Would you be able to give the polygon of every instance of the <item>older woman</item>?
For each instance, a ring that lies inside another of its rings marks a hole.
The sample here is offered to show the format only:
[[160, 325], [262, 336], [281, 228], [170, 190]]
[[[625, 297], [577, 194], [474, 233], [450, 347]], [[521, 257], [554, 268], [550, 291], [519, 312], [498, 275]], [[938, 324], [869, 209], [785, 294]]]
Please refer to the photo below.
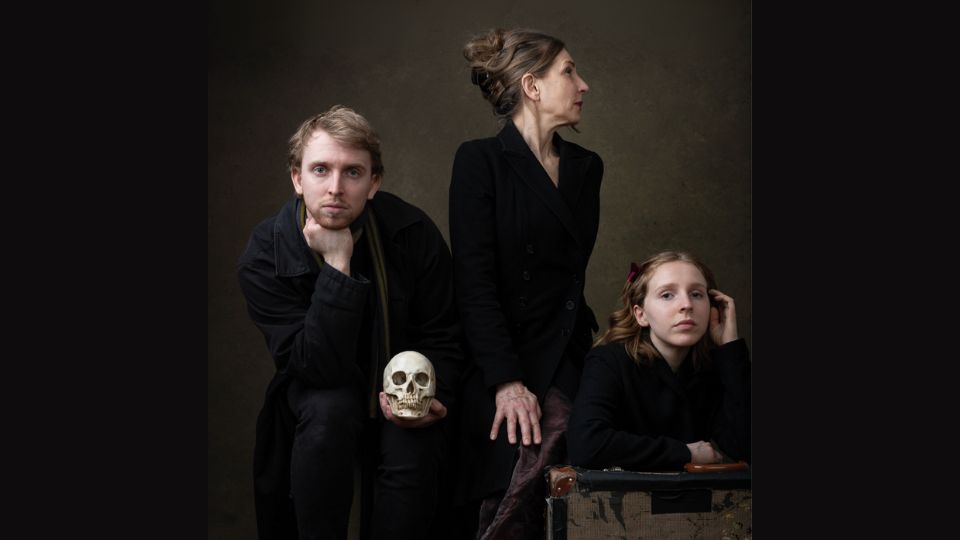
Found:
[[456, 153], [450, 189], [450, 232], [455, 271], [455, 293], [472, 368], [465, 382], [462, 464], [472, 475], [464, 479], [461, 496], [481, 501], [477, 538], [531, 538], [543, 535], [543, 467], [564, 460], [566, 424], [579, 381], [583, 361], [598, 323], [584, 299], [585, 272], [596, 238], [599, 220], [599, 193], [604, 164], [597, 154], [560, 137], [558, 128], [578, 124], [588, 86], [577, 71], [576, 63], [561, 40], [533, 31], [496, 29], [470, 40], [464, 48], [473, 80], [503, 125], [497, 136], [464, 142]]

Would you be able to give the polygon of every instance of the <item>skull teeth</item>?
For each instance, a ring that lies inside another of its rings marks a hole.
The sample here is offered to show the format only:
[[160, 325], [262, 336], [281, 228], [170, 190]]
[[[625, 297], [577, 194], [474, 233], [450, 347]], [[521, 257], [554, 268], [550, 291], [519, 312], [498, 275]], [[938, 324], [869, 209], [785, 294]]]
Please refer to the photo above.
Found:
[[426, 410], [426, 406], [429, 401], [429, 395], [423, 399], [419, 399], [414, 395], [399, 395], [387, 394], [395, 413], [411, 413], [419, 415]]

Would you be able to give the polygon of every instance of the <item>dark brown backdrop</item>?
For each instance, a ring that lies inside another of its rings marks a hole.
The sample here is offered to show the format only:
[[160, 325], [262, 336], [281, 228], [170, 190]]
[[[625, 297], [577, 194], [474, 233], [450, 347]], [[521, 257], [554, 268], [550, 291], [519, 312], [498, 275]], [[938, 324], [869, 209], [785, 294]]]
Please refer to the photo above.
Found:
[[211, 539], [255, 538], [251, 472], [255, 420], [273, 367], [260, 335], [247, 317], [234, 268], [253, 225], [275, 212], [293, 190], [284, 168], [286, 141], [302, 120], [339, 102], [365, 115], [381, 133], [386, 171], [383, 188], [425, 209], [447, 236], [447, 198], [453, 155], [460, 141], [492, 135], [498, 130], [490, 109], [471, 82], [460, 49], [469, 36], [491, 27], [532, 27], [564, 39], [591, 91], [586, 96], [580, 135], [564, 129], [561, 135], [599, 153], [605, 161], [599, 238], [588, 271], [587, 298], [604, 327], [626, 275], [629, 262], [666, 248], [686, 249], [702, 257], [715, 272], [722, 289], [737, 299], [740, 332], [751, 344], [751, 14], [748, 0], [661, 1], [657, 0], [517, 2], [513, 0], [464, 3], [441, 0], [355, 0], [347, 2], [283, 2], [211, 0], [208, 15], [208, 534]]

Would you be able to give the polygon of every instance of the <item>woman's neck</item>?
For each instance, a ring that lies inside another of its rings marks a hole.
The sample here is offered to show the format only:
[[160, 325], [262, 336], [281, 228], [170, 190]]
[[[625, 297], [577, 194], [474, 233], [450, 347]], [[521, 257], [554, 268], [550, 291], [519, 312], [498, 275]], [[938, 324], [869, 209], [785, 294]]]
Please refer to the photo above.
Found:
[[512, 121], [533, 153], [542, 164], [548, 159], [556, 158], [558, 154], [552, 143], [554, 134], [558, 126], [547, 126], [536, 113], [527, 107], [521, 107], [512, 117]]

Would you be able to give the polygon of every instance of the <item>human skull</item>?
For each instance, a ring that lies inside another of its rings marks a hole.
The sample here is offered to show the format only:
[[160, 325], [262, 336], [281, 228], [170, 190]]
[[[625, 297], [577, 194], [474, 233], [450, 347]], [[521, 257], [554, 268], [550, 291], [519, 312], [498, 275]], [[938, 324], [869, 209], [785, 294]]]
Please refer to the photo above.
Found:
[[426, 415], [436, 391], [436, 379], [432, 363], [423, 355], [415, 351], [403, 351], [394, 356], [386, 366], [383, 373], [383, 389], [387, 397], [394, 416], [406, 418], [420, 418]]

